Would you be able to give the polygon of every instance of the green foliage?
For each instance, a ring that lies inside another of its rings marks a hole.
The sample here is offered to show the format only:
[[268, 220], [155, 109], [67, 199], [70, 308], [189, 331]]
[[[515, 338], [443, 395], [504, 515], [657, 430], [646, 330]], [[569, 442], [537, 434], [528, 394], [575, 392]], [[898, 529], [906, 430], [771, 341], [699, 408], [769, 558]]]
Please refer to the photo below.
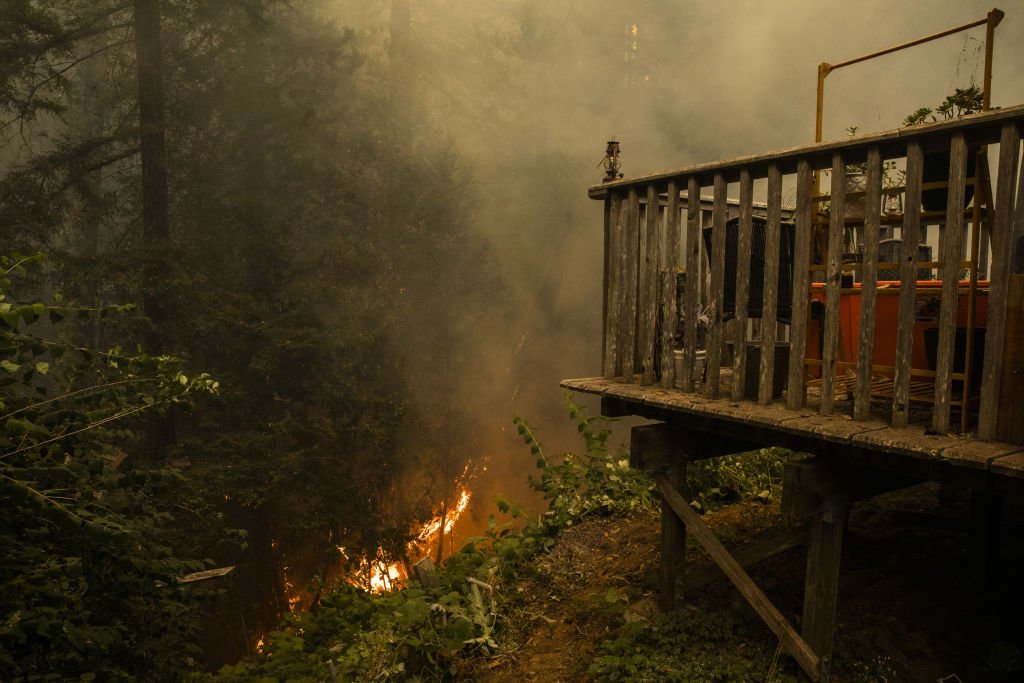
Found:
[[129, 456], [141, 414], [160, 412], [173, 405], [188, 409], [194, 394], [216, 392], [217, 382], [205, 374], [191, 379], [183, 373], [181, 360], [169, 356], [129, 355], [117, 349], [101, 352], [68, 344], [55, 334], [61, 320], [82, 315], [100, 318], [126, 310], [123, 306], [91, 310], [11, 299], [11, 275], [26, 275], [25, 267], [40, 259], [0, 256], [0, 509], [0, 679], [7, 681], [56, 680], [173, 680], [189, 667], [188, 658], [194, 654], [195, 595], [175, 586], [176, 577], [205, 568], [207, 563], [177, 558], [167, 543], [175, 527], [180, 473], [161, 464]]
[[937, 121], [939, 115], [944, 120], [954, 118], [981, 111], [983, 104], [983, 93], [980, 87], [976, 85], [972, 85], [966, 88], [955, 88], [953, 93], [946, 96], [944, 100], [934, 109], [927, 107], [921, 107], [910, 114], [904, 119], [903, 126], [910, 126], [932, 121]]
[[570, 416], [584, 440], [585, 450], [580, 454], [567, 453], [551, 457], [547, 456], [529, 424], [517, 415], [513, 418], [518, 432], [536, 459], [536, 466], [540, 472], [539, 477], [531, 477], [531, 483], [536, 490], [541, 491], [550, 503], [542, 522], [551, 529], [558, 529], [592, 513], [625, 513], [642, 509], [652, 509], [655, 505], [653, 481], [647, 474], [630, 468], [628, 454], [622, 448], [613, 454], [607, 444], [611, 432], [608, 419], [603, 417], [590, 417], [572, 401], [572, 393], [565, 392], [565, 400]]
[[776, 500], [781, 493], [783, 467], [786, 461], [793, 457], [793, 452], [782, 448], [770, 447], [744, 453], [733, 454], [692, 463], [687, 467], [687, 479], [692, 505], [698, 510], [712, 509], [717, 505], [742, 499], [753, 499], [765, 502]]
[[613, 630], [612, 636], [603, 641], [587, 673], [597, 681], [630, 681], [639, 680], [702, 683], [709, 681], [795, 681], [792, 676], [767, 678], [767, 674], [772, 667], [773, 653], [762, 634], [745, 621], [730, 613], [708, 613], [692, 606], [653, 618], [622, 624]]

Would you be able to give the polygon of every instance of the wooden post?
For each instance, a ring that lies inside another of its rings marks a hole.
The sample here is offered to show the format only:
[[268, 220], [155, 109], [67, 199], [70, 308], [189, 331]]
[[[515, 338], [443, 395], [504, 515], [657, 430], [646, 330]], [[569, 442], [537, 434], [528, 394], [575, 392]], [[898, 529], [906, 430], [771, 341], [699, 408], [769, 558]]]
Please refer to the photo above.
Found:
[[946, 226], [941, 245], [941, 271], [942, 287], [938, 343], [936, 355], [935, 399], [932, 414], [932, 430], [939, 433], [947, 433], [950, 429], [950, 412], [954, 349], [959, 295], [960, 265], [962, 256], [966, 165], [967, 153], [964, 133], [956, 133], [952, 139], [951, 146]]
[[849, 504], [834, 498], [826, 510], [811, 520], [801, 635], [820, 660], [821, 680], [828, 680], [833, 648], [843, 535]]
[[736, 312], [733, 361], [733, 372], [731, 398], [734, 402], [744, 399], [746, 367], [746, 337], [748, 317], [752, 231], [752, 208], [753, 182], [749, 168], [742, 168], [740, 178], [740, 212], [737, 239], [737, 267], [736, 274], [735, 307]]
[[[680, 579], [684, 576], [685, 564], [686, 526], [674, 512], [668, 503], [663, 500], [661, 514], [661, 564], [660, 599], [661, 609], [666, 612], [679, 608], [683, 599], [683, 591], [680, 587]], [[684, 496], [687, 496], [686, 475], [686, 462], [683, 460], [666, 468], [664, 475], [669, 483]]]
[[892, 414], [891, 421], [893, 427], [906, 427], [909, 417], [909, 394], [914, 322], [915, 317], [918, 247], [920, 240], [920, 219], [923, 160], [923, 153], [919, 142], [913, 141], [908, 144], [907, 157], [905, 202], [900, 265], [900, 285]]
[[699, 303], [697, 283], [702, 274], [700, 259], [701, 220], [700, 203], [700, 185], [696, 176], [689, 176], [687, 183], [686, 281], [686, 288], [684, 294], [684, 311], [683, 315], [684, 325], [683, 372], [682, 385], [683, 391], [690, 392], [694, 391], [694, 362], [697, 343], [697, 316]]
[[810, 292], [809, 266], [811, 259], [811, 245], [813, 238], [812, 222], [814, 207], [811, 197], [813, 190], [813, 178], [809, 162], [805, 159], [799, 159], [797, 169], [797, 198], [793, 274], [792, 324], [791, 323], [789, 374], [787, 386], [787, 408], [794, 410], [801, 409], [804, 405], [806, 395], [805, 382], [805, 361], [808, 311]]
[[664, 225], [665, 233], [665, 249], [663, 253], [663, 277], [662, 296], [663, 300], [662, 337], [660, 341], [661, 367], [661, 388], [673, 388], [675, 379], [673, 347], [678, 318], [677, 301], [677, 277], [680, 254], [680, 227], [679, 190], [676, 180], [668, 182]]
[[707, 350], [705, 394], [711, 398], [719, 398], [720, 369], [723, 333], [723, 294], [726, 258], [725, 254], [727, 211], [727, 183], [722, 173], [716, 173], [714, 177], [714, 193], [712, 221], [711, 280], [709, 295], [710, 311], [707, 338]]
[[845, 241], [845, 221], [846, 165], [841, 153], [833, 153], [831, 188], [831, 200], [828, 242], [828, 259], [826, 275], [826, 295], [824, 336], [822, 354], [822, 370], [821, 399], [819, 410], [822, 415], [831, 415], [833, 411], [835, 378], [837, 369], [836, 362], [840, 329], [840, 295], [842, 254]]
[[658, 345], [656, 330], [658, 305], [657, 301], [658, 275], [660, 263], [660, 232], [658, 228], [660, 221], [659, 197], [655, 184], [651, 183], [647, 186], [645, 218], [640, 227], [639, 276], [640, 292], [638, 326], [638, 337], [639, 359], [642, 365], [641, 383], [646, 386], [655, 382], [655, 356]]
[[640, 199], [635, 186], [631, 186], [627, 195], [626, 214], [626, 224], [623, 233], [623, 295], [622, 317], [619, 322], [622, 332], [618, 338], [622, 345], [620, 350], [623, 364], [623, 382], [633, 382], [633, 377], [636, 371], [637, 295], [638, 263], [640, 243]]
[[[769, 168], [767, 200], [767, 213], [762, 294], [761, 343], [759, 378], [758, 403], [766, 405], [772, 401], [774, 392], [774, 371], [777, 324], [776, 320], [781, 229], [781, 208], [782, 174], [777, 164], [771, 164]], [[734, 381], [743, 381], [743, 378], [734, 378]]]
[[878, 147], [871, 147], [868, 151], [866, 184], [863, 269], [862, 274], [860, 332], [858, 342], [857, 373], [854, 413], [854, 420], [867, 420], [870, 416], [870, 387], [872, 375], [873, 346], [876, 322], [876, 302], [880, 222], [879, 209], [881, 197], [882, 162]]
[[621, 251], [623, 247], [622, 233], [621, 196], [614, 192], [609, 192], [607, 199], [606, 218], [605, 292], [605, 318], [603, 356], [603, 374], [606, 379], [613, 379], [621, 373], [620, 345], [618, 336], [620, 329], [619, 321], [621, 312], [621, 288], [622, 284], [621, 263]]

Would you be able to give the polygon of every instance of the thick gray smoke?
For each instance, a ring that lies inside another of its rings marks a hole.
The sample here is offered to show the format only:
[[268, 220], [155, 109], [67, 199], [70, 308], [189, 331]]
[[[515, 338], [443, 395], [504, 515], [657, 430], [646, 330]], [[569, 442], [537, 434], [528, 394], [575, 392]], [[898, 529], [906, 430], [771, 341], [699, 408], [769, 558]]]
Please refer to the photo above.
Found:
[[[613, 135], [621, 141], [626, 176], [809, 143], [814, 135], [816, 69], [819, 62], [837, 62], [986, 17], [991, 0], [863, 0], [857, 3], [749, 0], [634, 1], [608, 0], [505, 0], [399, 0], [371, 3], [337, 0], [330, 13], [336, 21], [378, 38], [395, 29], [391, 10], [409, 8], [406, 37], [415, 47], [419, 84], [415, 97], [427, 100], [431, 125], [447, 134], [475, 179], [478, 228], [488, 239], [509, 290], [493, 304], [510, 312], [512, 324], [494, 329], [482, 367], [465, 369], [469, 385], [461, 398], [473, 397], [481, 411], [509, 428], [481, 439], [481, 454], [490, 454], [496, 489], [511, 493], [533, 464], [513, 435], [510, 422], [513, 411], [534, 423], [553, 449], [575, 449], [574, 430], [560, 406], [558, 379], [599, 374], [602, 251], [601, 204], [586, 199], [586, 187], [599, 181], [604, 142]], [[984, 27], [834, 72], [826, 82], [824, 139], [841, 137], [851, 125], [865, 132], [897, 127], [916, 108], [936, 105], [954, 88], [982, 82]], [[1009, 105], [1024, 101], [1024, 5], [1013, 1], [996, 32], [992, 104]]]

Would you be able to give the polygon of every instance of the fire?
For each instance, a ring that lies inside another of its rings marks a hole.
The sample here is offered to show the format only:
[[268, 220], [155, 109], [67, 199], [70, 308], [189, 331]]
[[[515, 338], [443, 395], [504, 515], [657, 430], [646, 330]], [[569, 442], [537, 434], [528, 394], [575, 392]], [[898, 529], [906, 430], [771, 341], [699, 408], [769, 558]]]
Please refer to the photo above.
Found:
[[[462, 515], [468, 507], [472, 496], [471, 491], [461, 483], [456, 505], [446, 508], [443, 502], [439, 512], [419, 530], [406, 549], [408, 555], [429, 555], [441, 540], [442, 535], [449, 536]], [[360, 560], [359, 575], [369, 576], [369, 592], [378, 593], [394, 590], [400, 582], [408, 578], [408, 571], [403, 563], [390, 563], [383, 561], [383, 552], [379, 550], [375, 558], [364, 558]], [[345, 549], [339, 546], [338, 550], [344, 555]], [[458, 479], [465, 480], [466, 472]]]

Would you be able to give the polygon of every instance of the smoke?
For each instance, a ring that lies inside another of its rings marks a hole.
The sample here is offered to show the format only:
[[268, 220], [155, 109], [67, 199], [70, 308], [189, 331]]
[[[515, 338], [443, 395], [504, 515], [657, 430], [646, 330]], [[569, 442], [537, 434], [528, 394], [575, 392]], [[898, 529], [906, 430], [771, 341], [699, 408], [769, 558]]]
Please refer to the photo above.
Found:
[[[487, 242], [506, 288], [490, 303], [501, 312], [482, 333], [476, 361], [462, 369], [465, 383], [452, 399], [461, 402], [463, 418], [479, 421], [476, 455], [490, 455], [488, 488], [508, 494], [519, 491], [533, 463], [510, 428], [513, 412], [534, 423], [550, 450], [576, 449], [575, 428], [566, 418], [557, 386], [559, 379], [599, 374], [601, 338], [602, 206], [586, 197], [586, 187], [601, 181], [597, 164], [610, 137], [621, 140], [626, 177], [808, 143], [814, 138], [816, 72], [819, 62], [834, 63], [986, 17], [989, 0], [863, 1], [856, 3], [744, 0], [635, 1], [595, 0], [476, 2], [472, 0], [399, 0], [371, 3], [341, 0], [327, 4], [327, 13], [341, 24], [353, 26], [384, 60], [393, 4], [409, 8], [408, 35], [418, 86], [413, 94], [423, 105], [432, 127], [447, 136], [474, 179], [475, 228]], [[824, 139], [841, 137], [851, 125], [865, 132], [894, 128], [915, 108], [936, 105], [954, 88], [982, 82], [985, 29], [981, 27], [922, 46], [835, 71], [826, 81]], [[1012, 6], [995, 34], [993, 105], [1024, 102], [1024, 73], [1019, 69], [1024, 43], [1024, 11]], [[593, 399], [578, 399], [594, 414], [599, 410]]]

